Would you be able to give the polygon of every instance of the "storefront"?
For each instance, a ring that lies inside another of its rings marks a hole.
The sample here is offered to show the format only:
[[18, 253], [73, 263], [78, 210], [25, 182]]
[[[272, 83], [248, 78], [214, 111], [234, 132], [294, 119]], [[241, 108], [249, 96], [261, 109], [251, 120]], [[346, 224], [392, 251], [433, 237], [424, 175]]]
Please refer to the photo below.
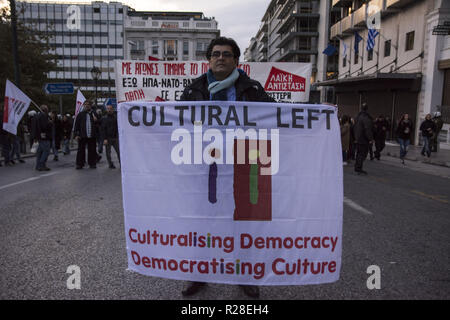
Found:
[[[317, 84], [321, 86], [334, 86], [335, 100], [338, 107], [338, 113], [340, 118], [344, 114], [354, 118], [359, 113], [361, 104], [365, 101], [369, 107], [368, 112], [374, 119], [381, 115], [389, 119], [391, 126], [388, 139], [395, 138], [395, 134], [396, 124], [403, 114], [407, 113], [414, 123], [416, 123], [418, 98], [421, 88], [421, 73], [415, 73], [407, 74], [405, 73], [376, 73], [374, 74], [328, 81]], [[414, 136], [412, 136], [413, 142], [414, 144]]]

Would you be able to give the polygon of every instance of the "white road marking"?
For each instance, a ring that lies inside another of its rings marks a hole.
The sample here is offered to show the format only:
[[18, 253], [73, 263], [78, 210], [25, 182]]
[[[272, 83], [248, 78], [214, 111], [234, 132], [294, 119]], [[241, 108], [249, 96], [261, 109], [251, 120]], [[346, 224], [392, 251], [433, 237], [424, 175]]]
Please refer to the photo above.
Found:
[[34, 177], [30, 178], [13, 183], [7, 185], [1, 186], [0, 185], [0, 190], [4, 189], [17, 185], [28, 182], [33, 181], [39, 179], [43, 177], [51, 176], [56, 174], [60, 172], [53, 172], [51, 173], [44, 174]]
[[348, 206], [364, 214], [369, 215], [373, 215], [373, 213], [362, 207], [353, 201], [345, 197], [344, 198], [344, 203]]

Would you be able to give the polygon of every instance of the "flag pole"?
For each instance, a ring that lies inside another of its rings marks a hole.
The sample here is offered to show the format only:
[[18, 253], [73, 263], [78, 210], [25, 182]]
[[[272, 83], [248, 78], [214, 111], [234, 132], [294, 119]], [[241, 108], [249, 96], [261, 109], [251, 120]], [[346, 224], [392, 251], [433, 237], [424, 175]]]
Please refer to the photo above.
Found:
[[32, 100], [30, 99], [33, 105], [41, 112], [43, 112], [39, 106]]

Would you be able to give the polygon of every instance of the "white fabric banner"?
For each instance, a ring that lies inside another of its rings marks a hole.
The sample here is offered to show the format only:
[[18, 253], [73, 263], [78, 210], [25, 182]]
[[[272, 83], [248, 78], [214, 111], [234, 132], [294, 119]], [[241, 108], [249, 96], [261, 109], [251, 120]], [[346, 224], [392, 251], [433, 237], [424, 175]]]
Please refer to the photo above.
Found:
[[82, 107], [86, 99], [80, 90], [78, 90], [77, 93], [76, 103], [75, 110], [75, 119], [76, 117], [81, 110], [82, 112]]
[[[116, 82], [116, 96], [118, 102], [133, 101], [178, 101], [185, 87], [193, 80], [208, 71], [209, 65], [207, 61], [157, 61], [116, 60], [115, 68]], [[268, 62], [244, 62], [238, 66], [251, 78], [258, 81], [269, 95], [279, 102], [305, 102], [309, 101], [310, 82], [312, 67], [312, 63]]]
[[237, 284], [262, 285], [297, 285], [333, 282], [338, 280], [341, 266], [343, 195], [343, 177], [340, 132], [336, 109], [332, 106], [316, 105], [244, 102], [142, 102], [120, 103], [118, 109], [125, 230], [129, 269], [145, 275], [184, 280]]
[[30, 105], [31, 99], [26, 95], [10, 81], [6, 80], [5, 98], [4, 105], [3, 129], [15, 135], [17, 134], [17, 127], [23, 116]]

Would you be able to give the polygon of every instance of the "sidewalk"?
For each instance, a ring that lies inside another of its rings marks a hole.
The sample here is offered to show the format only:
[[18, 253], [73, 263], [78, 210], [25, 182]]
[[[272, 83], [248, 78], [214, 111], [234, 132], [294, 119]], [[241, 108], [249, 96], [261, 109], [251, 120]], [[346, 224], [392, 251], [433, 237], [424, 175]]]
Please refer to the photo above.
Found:
[[[419, 161], [423, 163], [448, 167], [450, 167], [450, 150], [441, 148], [438, 152], [432, 152], [430, 158], [421, 156], [422, 146], [418, 146], [410, 145], [408, 148], [408, 152], [405, 159], [412, 161]], [[388, 156], [392, 157], [399, 158], [399, 152], [400, 148], [398, 143], [391, 141], [386, 141], [386, 145], [384, 149], [381, 153], [382, 156]]]
[[[20, 154], [21, 158], [25, 158], [23, 159], [35, 157], [36, 155], [35, 153], [31, 153], [27, 145], [27, 153], [22, 153]], [[76, 143], [72, 144], [69, 147], [69, 148], [71, 152], [76, 152], [78, 147]], [[4, 160], [3, 155], [2, 157], [0, 153], [0, 161], [4, 166]], [[58, 152], [58, 154], [62, 154], [63, 152], [61, 148]], [[54, 154], [50, 152], [49, 157], [49, 158]], [[17, 162], [16, 156], [15, 158], [14, 156], [14, 161]], [[0, 152], [1, 150], [1, 145], [0, 147]]]

